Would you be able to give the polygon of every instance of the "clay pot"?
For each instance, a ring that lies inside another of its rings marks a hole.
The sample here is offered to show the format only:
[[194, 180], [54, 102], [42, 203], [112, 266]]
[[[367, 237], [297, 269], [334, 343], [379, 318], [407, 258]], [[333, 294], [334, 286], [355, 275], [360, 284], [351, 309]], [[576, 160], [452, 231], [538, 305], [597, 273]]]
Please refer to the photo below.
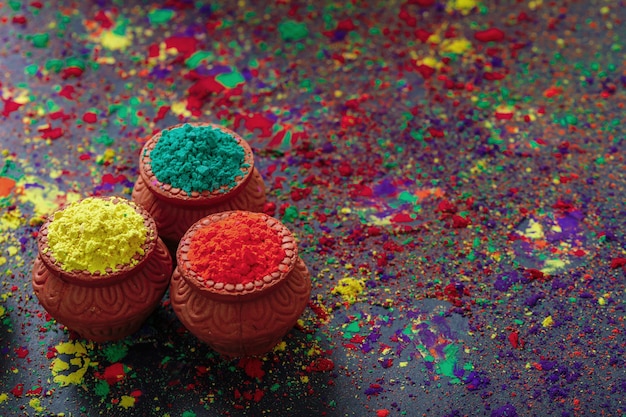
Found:
[[[145, 210], [139, 206], [135, 206], [136, 211], [144, 217], [144, 223], [149, 232], [144, 247], [144, 256], [136, 255], [136, 265], [120, 265], [116, 271], [107, 270], [104, 274], [85, 271], [67, 271], [63, 269], [48, 246], [48, 228], [55, 216], [50, 216], [40, 229], [38, 236], [38, 245], [39, 253], [34, 263], [32, 281], [33, 289], [40, 303], [52, 317], [84, 338], [97, 342], [119, 340], [137, 331], [148, 317], [158, 305], [168, 287], [172, 269], [172, 259], [166, 246], [158, 236], [155, 222]], [[128, 204], [127, 200], [113, 197], [109, 198], [118, 204]]]
[[[232, 210], [243, 210], [262, 213], [266, 200], [265, 186], [262, 177], [254, 166], [254, 158], [249, 144], [237, 134], [223, 127], [208, 123], [188, 123], [194, 127], [209, 126], [219, 129], [235, 138], [245, 153], [245, 162], [249, 167], [243, 167], [241, 176], [236, 179], [236, 184], [231, 187], [224, 187], [215, 191], [193, 192], [189, 194], [183, 190], [161, 182], [156, 177], [151, 168], [151, 161], [150, 154], [161, 136], [160, 132], [147, 141], [142, 150], [139, 165], [139, 174], [132, 193], [132, 200], [145, 207], [155, 220], [161, 237], [171, 246], [176, 246], [183, 235], [191, 225], [200, 219], [210, 214]], [[182, 127], [182, 123], [168, 128], [169, 130]]]
[[219, 353], [227, 357], [238, 357], [262, 355], [272, 350], [296, 323], [308, 303], [311, 290], [310, 275], [306, 266], [299, 256], [295, 239], [288, 229], [276, 219], [263, 214], [268, 226], [282, 237], [282, 245], [286, 255], [278, 267], [278, 271], [270, 275], [258, 278], [246, 284], [226, 284], [205, 279], [198, 276], [193, 269], [188, 257], [189, 248], [196, 232], [207, 225], [238, 213], [234, 211], [211, 215], [202, 219], [192, 226], [181, 240], [177, 253], [178, 264], [173, 274], [170, 286], [170, 300], [175, 313], [186, 328], [199, 339], [203, 341]]

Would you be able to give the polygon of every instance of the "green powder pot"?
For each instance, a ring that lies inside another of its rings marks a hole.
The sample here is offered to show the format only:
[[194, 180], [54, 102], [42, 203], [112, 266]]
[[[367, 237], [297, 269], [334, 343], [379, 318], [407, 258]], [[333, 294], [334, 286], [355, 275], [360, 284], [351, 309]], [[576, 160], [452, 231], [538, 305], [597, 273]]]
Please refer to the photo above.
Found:
[[[187, 192], [182, 189], [160, 181], [152, 170], [151, 154], [163, 134], [157, 133], [147, 141], [142, 150], [139, 162], [139, 174], [132, 193], [132, 199], [146, 209], [155, 220], [160, 235], [171, 248], [175, 248], [187, 229], [197, 221], [210, 214], [233, 210], [243, 210], [255, 212], [263, 212], [266, 200], [266, 194], [264, 182], [258, 171], [254, 166], [254, 159], [252, 151], [248, 143], [236, 133], [218, 125], [207, 123], [187, 123], [194, 127], [211, 127], [231, 136], [243, 150], [245, 156], [241, 168], [241, 175], [237, 176], [231, 184], [215, 190], [195, 191]], [[166, 130], [182, 128], [184, 124], [179, 124], [167, 128]]]

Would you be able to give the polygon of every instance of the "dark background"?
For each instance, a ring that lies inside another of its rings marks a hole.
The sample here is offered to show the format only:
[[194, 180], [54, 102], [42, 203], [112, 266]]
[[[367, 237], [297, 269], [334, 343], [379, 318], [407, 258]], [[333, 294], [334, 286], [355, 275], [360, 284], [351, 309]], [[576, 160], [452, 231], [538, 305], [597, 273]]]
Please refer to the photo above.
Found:
[[[623, 110], [625, 96], [623, 2], [583, 1], [379, 1], [322, 2], [244, 1], [215, 3], [175, 1], [2, 2], [0, 9], [0, 78], [2, 94], [0, 180], [0, 415], [252, 416], [624, 416], [626, 383], [624, 323], [625, 193]], [[312, 273], [313, 294], [301, 321], [274, 353], [252, 360], [223, 360], [185, 331], [165, 300], [138, 334], [116, 343], [98, 345], [77, 339], [42, 310], [29, 285], [38, 228], [43, 218], [61, 204], [91, 195], [130, 196], [141, 146], [155, 131], [184, 121], [207, 121], [226, 125], [249, 141], [268, 190], [267, 212], [282, 220], [298, 237], [301, 255]]]

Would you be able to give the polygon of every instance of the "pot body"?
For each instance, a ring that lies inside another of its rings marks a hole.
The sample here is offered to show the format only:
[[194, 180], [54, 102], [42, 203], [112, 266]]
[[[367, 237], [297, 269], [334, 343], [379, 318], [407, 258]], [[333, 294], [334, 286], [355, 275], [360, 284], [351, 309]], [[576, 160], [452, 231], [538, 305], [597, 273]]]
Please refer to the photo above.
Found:
[[271, 351], [293, 327], [308, 304], [311, 291], [311, 283], [309, 271], [303, 261], [299, 257], [294, 267], [280, 283], [260, 291], [253, 296], [225, 295], [215, 296], [199, 289], [182, 275], [179, 268], [175, 269], [170, 286], [170, 294], [171, 304], [176, 314], [185, 327], [199, 339], [206, 343], [219, 353], [227, 357], [238, 357], [263, 355]]
[[[254, 212], [263, 212], [266, 200], [266, 194], [264, 182], [259, 172], [254, 166], [254, 160], [251, 148], [246, 141], [235, 133], [220, 126], [207, 123], [189, 123], [193, 126], [208, 126], [221, 130], [234, 137], [245, 152], [245, 163], [249, 166], [242, 170], [242, 174], [232, 187], [219, 189], [212, 192], [193, 192], [189, 194], [168, 184], [161, 183], [152, 172], [150, 154], [161, 136], [160, 132], [153, 136], [143, 147], [139, 163], [139, 174], [132, 192], [132, 200], [145, 208], [155, 220], [159, 233], [169, 246], [174, 248], [188, 229], [198, 220], [210, 214], [232, 210], [242, 210]], [[183, 125], [175, 125], [167, 129], [175, 129]]]
[[39, 255], [34, 263], [32, 282], [34, 291], [40, 303], [52, 317], [84, 338], [97, 342], [119, 340], [136, 332], [159, 304], [168, 286], [172, 264], [172, 259], [168, 250], [163, 242], [158, 238], [157, 244], [144, 262], [119, 274], [109, 282], [106, 275], [95, 278], [90, 282], [82, 279], [78, 283], [74, 273], [60, 271], [49, 263], [48, 258]]
[[[141, 255], [136, 254], [133, 262], [103, 271], [90, 272], [85, 270], [65, 270], [55, 256], [49, 245], [49, 227], [55, 218], [54, 214], [47, 219], [40, 229], [37, 240], [39, 252], [33, 266], [32, 279], [33, 290], [40, 303], [49, 314], [58, 321], [84, 338], [97, 342], [103, 342], [121, 339], [137, 331], [159, 303], [168, 287], [173, 265], [173, 260], [164, 242], [158, 237], [155, 222], [144, 209], [133, 203], [134, 208], [143, 218], [147, 232]], [[119, 204], [131, 204], [129, 201], [116, 197], [98, 197]]]
[[[226, 357], [262, 356], [272, 350], [293, 327], [308, 304], [311, 291], [310, 273], [303, 260], [299, 257], [295, 238], [281, 222], [265, 214], [236, 211], [230, 211], [210, 215], [196, 222], [185, 234], [181, 240], [176, 253], [177, 264], [170, 283], [170, 301], [175, 313], [186, 328], [198, 338]], [[219, 276], [201, 277], [194, 268], [190, 251], [197, 232], [232, 217], [243, 223], [246, 217], [255, 217], [262, 220], [268, 228], [281, 237], [281, 247], [285, 255], [273, 271], [264, 276], [256, 276], [244, 283], [225, 283]]]

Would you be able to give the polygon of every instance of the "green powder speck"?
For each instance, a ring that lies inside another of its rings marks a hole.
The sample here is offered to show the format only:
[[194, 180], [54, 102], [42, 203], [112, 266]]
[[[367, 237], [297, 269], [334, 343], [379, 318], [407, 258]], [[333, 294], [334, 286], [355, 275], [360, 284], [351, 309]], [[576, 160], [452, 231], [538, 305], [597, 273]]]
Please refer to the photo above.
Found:
[[207, 191], [212, 192], [224, 187], [228, 189], [236, 185], [236, 178], [242, 176], [242, 169], [250, 166], [245, 163], [245, 152], [233, 136], [217, 128], [209, 126], [193, 126], [186, 124], [181, 127], [163, 131], [161, 137], [150, 154], [152, 170], [157, 179], [161, 182], [183, 190], [188, 193]]
[[128, 352], [128, 346], [122, 343], [113, 344], [106, 346], [103, 350], [103, 352], [108, 361], [112, 363], [117, 362], [124, 358]]
[[32, 39], [32, 43], [34, 47], [40, 48], [44, 48], [48, 46], [49, 40], [49, 36], [46, 32], [41, 34], [37, 34], [33, 35]]
[[278, 29], [281, 37], [284, 41], [299, 41], [304, 39], [308, 37], [309, 33], [308, 29], [305, 23], [298, 22], [291, 20], [285, 20], [278, 25]]
[[110, 388], [108, 384], [105, 380], [99, 380], [95, 385], [95, 393], [100, 397], [107, 397], [110, 391]]

